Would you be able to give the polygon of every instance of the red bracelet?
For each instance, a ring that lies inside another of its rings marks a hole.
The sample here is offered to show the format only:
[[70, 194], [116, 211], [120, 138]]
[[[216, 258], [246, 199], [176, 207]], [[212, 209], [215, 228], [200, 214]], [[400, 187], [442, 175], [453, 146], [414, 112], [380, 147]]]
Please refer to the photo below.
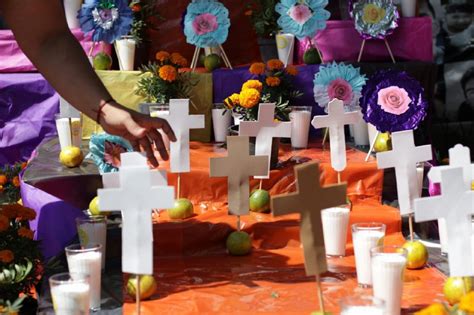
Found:
[[101, 102], [98, 109], [96, 119], [96, 123], [100, 125], [100, 116], [102, 112], [103, 107], [107, 104], [115, 100], [112, 98], [109, 99], [104, 101], [101, 101]]

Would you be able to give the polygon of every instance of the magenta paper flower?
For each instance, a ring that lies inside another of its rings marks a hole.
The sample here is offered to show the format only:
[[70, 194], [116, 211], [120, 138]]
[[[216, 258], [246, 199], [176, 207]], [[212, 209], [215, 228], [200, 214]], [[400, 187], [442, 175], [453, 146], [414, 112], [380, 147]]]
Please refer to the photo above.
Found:
[[329, 85], [328, 84], [327, 92], [330, 99], [332, 99], [336, 98], [343, 101], [346, 104], [351, 102], [353, 97], [353, 95], [352, 86], [345, 80], [341, 78], [334, 79], [336, 80], [331, 81]]
[[409, 104], [412, 102], [406, 90], [397, 86], [391, 86], [386, 88], [381, 89], [378, 93], [378, 100], [377, 102], [385, 112], [392, 113], [390, 114], [400, 115], [404, 113], [409, 109]]
[[297, 23], [301, 25], [305, 24], [312, 16], [312, 13], [309, 7], [305, 5], [301, 4], [298, 4], [294, 6], [289, 10], [289, 16]]
[[214, 31], [218, 28], [217, 17], [214, 15], [209, 13], [205, 13], [199, 15], [193, 20], [192, 25], [194, 32], [199, 35], [203, 35]]

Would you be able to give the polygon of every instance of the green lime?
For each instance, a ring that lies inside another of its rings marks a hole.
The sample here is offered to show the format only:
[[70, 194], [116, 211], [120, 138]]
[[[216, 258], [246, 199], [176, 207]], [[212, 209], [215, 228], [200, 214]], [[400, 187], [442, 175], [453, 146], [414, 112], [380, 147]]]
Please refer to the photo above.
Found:
[[189, 200], [185, 198], [182, 198], [175, 201], [174, 206], [173, 208], [167, 210], [168, 214], [171, 219], [185, 219], [193, 215], [194, 214], [193, 209], [193, 205], [190, 200]]
[[211, 72], [221, 66], [221, 59], [219, 55], [215, 54], [209, 54], [211, 55], [207, 55], [204, 60], [204, 67], [205, 67], [207, 71]]
[[320, 64], [321, 62], [317, 49], [313, 47], [306, 50], [303, 56], [303, 60], [305, 64], [309, 65], [314, 64]]
[[267, 190], [259, 189], [253, 192], [250, 197], [249, 202], [250, 206], [250, 210], [254, 212], [265, 212], [269, 210], [270, 208], [270, 195]]
[[107, 54], [102, 52], [97, 54], [96, 54], [93, 59], [93, 68], [96, 70], [110, 70], [110, 69], [112, 65], [112, 58]]
[[240, 256], [247, 255], [250, 251], [252, 247], [252, 242], [251, 238], [249, 234], [243, 231], [233, 231], [228, 237], [226, 243], [226, 247], [230, 254], [236, 256]]

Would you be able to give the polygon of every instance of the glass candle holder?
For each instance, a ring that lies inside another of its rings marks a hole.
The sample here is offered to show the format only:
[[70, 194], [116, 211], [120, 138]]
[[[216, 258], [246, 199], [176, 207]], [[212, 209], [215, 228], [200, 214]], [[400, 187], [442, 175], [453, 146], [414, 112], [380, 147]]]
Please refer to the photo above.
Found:
[[376, 298], [372, 296], [364, 295], [356, 295], [343, 298], [339, 303], [341, 308], [341, 315], [385, 315], [385, 303], [383, 300]]
[[226, 138], [229, 134], [229, 129], [232, 123], [232, 111], [227, 109], [223, 103], [214, 103], [212, 111], [212, 116], [214, 135], [215, 142], [226, 142]]
[[342, 206], [325, 209], [321, 212], [326, 255], [331, 256], [340, 257], [345, 256], [345, 252], [347, 239], [347, 231], [349, 222], [350, 210], [350, 205], [340, 205]]
[[90, 293], [89, 276], [82, 274], [61, 273], [51, 276], [49, 279], [51, 294], [54, 310], [56, 315], [66, 315], [89, 314], [90, 302]]
[[102, 259], [101, 268], [104, 269], [105, 267], [106, 240], [107, 230], [107, 220], [106, 216], [96, 215], [97, 216], [81, 217], [76, 218], [76, 224], [79, 238], [81, 246], [85, 248], [89, 247], [93, 244], [100, 244], [101, 246]]
[[292, 147], [295, 149], [303, 149], [308, 147], [308, 141], [311, 119], [312, 106], [293, 106], [289, 115], [292, 127], [291, 140]]

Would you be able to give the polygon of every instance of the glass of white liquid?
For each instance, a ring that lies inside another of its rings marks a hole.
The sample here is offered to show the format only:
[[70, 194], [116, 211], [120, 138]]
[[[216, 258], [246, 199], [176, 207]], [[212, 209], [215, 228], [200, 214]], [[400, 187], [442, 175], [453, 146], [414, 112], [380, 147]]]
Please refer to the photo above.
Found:
[[341, 315], [385, 315], [385, 302], [382, 300], [371, 296], [365, 295], [358, 295], [356, 296], [351, 296], [343, 298], [339, 303], [341, 307]]
[[81, 217], [76, 218], [76, 224], [79, 238], [81, 246], [85, 248], [89, 247], [93, 244], [100, 244], [101, 246], [102, 259], [101, 268], [104, 269], [105, 267], [106, 240], [107, 230], [107, 220], [106, 216], [96, 215], [97, 216]]
[[[169, 117], [169, 104], [160, 104], [156, 105], [151, 105], [149, 108], [150, 112], [150, 116], [153, 117], [159, 118], [166, 119]], [[158, 131], [161, 135], [166, 149], [169, 150], [170, 148], [170, 141], [167, 135], [160, 129], [158, 129]]]
[[51, 294], [54, 310], [56, 315], [88, 315], [90, 306], [90, 292], [89, 277], [82, 274], [61, 273], [51, 276], [49, 279]]
[[133, 36], [123, 36], [115, 41], [115, 47], [119, 64], [120, 70], [125, 71], [134, 71], [134, 61], [136, 46], [136, 42]]
[[229, 133], [229, 129], [232, 123], [232, 111], [226, 108], [223, 103], [214, 103], [212, 111], [212, 117], [214, 134], [215, 142], [226, 142], [226, 138]]
[[322, 223], [325, 246], [326, 255], [340, 257], [345, 256], [346, 245], [347, 239], [347, 231], [349, 222], [350, 210], [350, 205], [342, 205], [344, 206], [330, 208], [322, 210], [321, 214], [322, 218]]
[[292, 147], [295, 149], [302, 149], [307, 148], [310, 126], [312, 107], [310, 106], [293, 106], [289, 115], [292, 127], [291, 140]]
[[356, 263], [357, 279], [359, 286], [366, 288], [372, 286], [371, 257], [370, 250], [375, 247], [383, 245], [386, 228], [385, 224], [379, 223], [360, 223], [352, 225], [352, 234], [354, 250], [354, 254]]
[[395, 246], [380, 246], [371, 249], [371, 261], [373, 281], [373, 293], [374, 297], [384, 300], [386, 304], [386, 315], [399, 315], [401, 311], [401, 305], [404, 277], [404, 272], [406, 267], [407, 257], [407, 250], [401, 247]]
[[56, 126], [58, 134], [61, 150], [68, 146], [75, 146], [81, 148], [82, 138], [82, 133], [81, 118], [77, 117], [64, 117], [60, 114], [56, 114], [55, 117]]
[[101, 244], [92, 244], [88, 247], [82, 247], [79, 243], [74, 245], [71, 245], [65, 248], [66, 255], [69, 271], [71, 273], [85, 274], [85, 275], [89, 276], [90, 294], [90, 309], [95, 311], [100, 309], [101, 301], [101, 268], [102, 262]]

